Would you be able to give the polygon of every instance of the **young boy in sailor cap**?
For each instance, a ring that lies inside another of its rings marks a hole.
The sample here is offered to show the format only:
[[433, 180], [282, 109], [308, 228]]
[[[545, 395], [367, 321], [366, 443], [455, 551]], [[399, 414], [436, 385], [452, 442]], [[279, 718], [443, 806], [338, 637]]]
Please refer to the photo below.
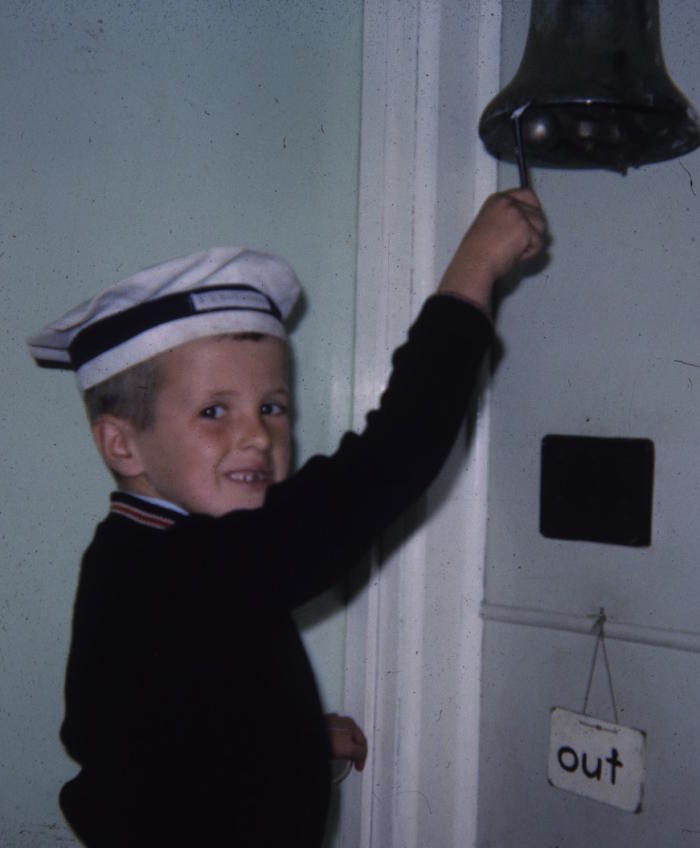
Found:
[[[66, 678], [66, 713], [60, 736], [81, 772], [61, 789], [61, 808], [76, 833], [87, 846], [320, 846], [330, 794], [330, 749], [316, 684], [290, 611], [340, 579], [395, 517], [419, 496], [438, 471], [456, 436], [493, 331], [487, 315], [493, 284], [517, 262], [535, 257], [544, 243], [546, 225], [536, 196], [528, 189], [494, 195], [485, 204], [460, 245], [441, 282], [396, 354], [390, 383], [361, 435], [347, 434], [332, 457], [314, 457], [289, 477], [290, 425], [284, 323], [298, 295], [299, 283], [286, 261], [254, 251], [220, 248], [158, 265], [133, 276], [79, 307], [28, 340], [37, 362], [76, 370], [98, 450], [118, 483], [108, 516], [99, 526], [82, 562]], [[348, 757], [364, 758], [364, 738], [350, 722]], [[282, 776], [277, 766], [282, 755], [291, 766]]]

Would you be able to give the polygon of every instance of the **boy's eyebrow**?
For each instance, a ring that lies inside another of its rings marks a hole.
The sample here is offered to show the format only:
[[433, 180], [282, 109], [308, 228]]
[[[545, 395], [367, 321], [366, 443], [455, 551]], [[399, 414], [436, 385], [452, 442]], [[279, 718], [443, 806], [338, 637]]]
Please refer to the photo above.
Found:
[[[212, 389], [205, 392], [210, 397], [234, 397], [243, 393], [234, 389]], [[290, 388], [283, 385], [272, 388], [263, 390], [262, 394], [280, 394], [288, 396], [291, 394]]]

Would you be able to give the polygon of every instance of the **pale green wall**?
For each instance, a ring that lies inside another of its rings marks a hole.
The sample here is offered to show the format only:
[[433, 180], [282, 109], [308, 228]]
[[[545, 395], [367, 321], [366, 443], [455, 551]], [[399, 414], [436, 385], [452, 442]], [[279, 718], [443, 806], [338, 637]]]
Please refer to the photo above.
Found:
[[[330, 448], [349, 421], [355, 263], [362, 3], [343, 0], [147, 0], [5, 0], [0, 7], [0, 285], [3, 329], [0, 374], [3, 388], [0, 595], [0, 845], [41, 847], [66, 837], [55, 800], [59, 786], [73, 771], [56, 738], [62, 711], [62, 680], [79, 556], [106, 507], [110, 482], [92, 447], [71, 376], [36, 369], [24, 347], [25, 336], [93, 292], [150, 263], [217, 244], [248, 244], [277, 251], [290, 258], [304, 284], [309, 303], [296, 332], [299, 456]], [[343, 612], [315, 625], [306, 633], [329, 708], [339, 708], [342, 694]]]
[[[700, 780], [700, 667], [698, 618], [700, 527], [696, 508], [700, 479], [700, 401], [698, 396], [700, 345], [700, 149], [681, 159], [633, 170], [625, 176], [603, 171], [531, 171], [532, 179], [548, 214], [553, 238], [550, 263], [542, 273], [526, 280], [504, 303], [497, 322], [505, 351], [492, 381], [486, 594], [487, 607], [524, 620], [576, 624], [605, 606], [611, 627], [622, 624], [640, 641], [608, 640], [608, 651], [621, 723], [648, 731], [648, 768], [643, 812], [636, 816], [555, 789], [547, 783], [548, 718], [553, 705], [581, 711], [595, 642], [589, 635], [495, 620], [486, 621], [483, 660], [479, 845], [494, 848], [621, 846], [678, 848], [697, 844], [700, 825], [697, 797]], [[652, 547], [637, 548], [545, 539], [539, 532], [540, 439], [548, 433], [651, 438], [657, 447]], [[700, 6], [693, 0], [661, 0], [662, 45], [671, 76], [695, 105], [700, 107]], [[510, 0], [503, 3], [503, 82], [510, 80], [521, 57], [527, 31], [529, 2]], [[590, 706], [593, 715], [613, 719], [603, 668], [598, 669]], [[686, 636], [690, 650], [658, 646], [663, 639], [681, 644]], [[518, 180], [514, 167], [502, 168], [503, 184]]]

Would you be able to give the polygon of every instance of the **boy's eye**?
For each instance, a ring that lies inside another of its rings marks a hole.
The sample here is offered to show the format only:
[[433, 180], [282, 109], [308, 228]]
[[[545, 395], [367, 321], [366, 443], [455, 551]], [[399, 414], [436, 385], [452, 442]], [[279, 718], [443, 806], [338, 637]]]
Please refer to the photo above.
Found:
[[214, 405], [210, 406], [203, 409], [200, 414], [202, 417], [210, 419], [216, 419], [220, 418], [223, 414], [224, 410], [223, 406], [219, 404]]
[[260, 410], [262, 415], [271, 415], [276, 416], [285, 415], [287, 412], [287, 407], [280, 403], [270, 402], [262, 404]]

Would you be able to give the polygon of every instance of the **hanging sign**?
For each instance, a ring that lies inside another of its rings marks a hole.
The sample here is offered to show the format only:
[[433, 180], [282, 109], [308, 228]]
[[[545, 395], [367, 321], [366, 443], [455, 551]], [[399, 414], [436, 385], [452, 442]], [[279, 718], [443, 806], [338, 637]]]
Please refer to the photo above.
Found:
[[641, 811], [645, 776], [646, 732], [599, 720], [586, 715], [556, 707], [551, 710], [548, 774], [549, 782], [554, 786], [591, 799], [605, 803], [626, 811], [637, 813]]

